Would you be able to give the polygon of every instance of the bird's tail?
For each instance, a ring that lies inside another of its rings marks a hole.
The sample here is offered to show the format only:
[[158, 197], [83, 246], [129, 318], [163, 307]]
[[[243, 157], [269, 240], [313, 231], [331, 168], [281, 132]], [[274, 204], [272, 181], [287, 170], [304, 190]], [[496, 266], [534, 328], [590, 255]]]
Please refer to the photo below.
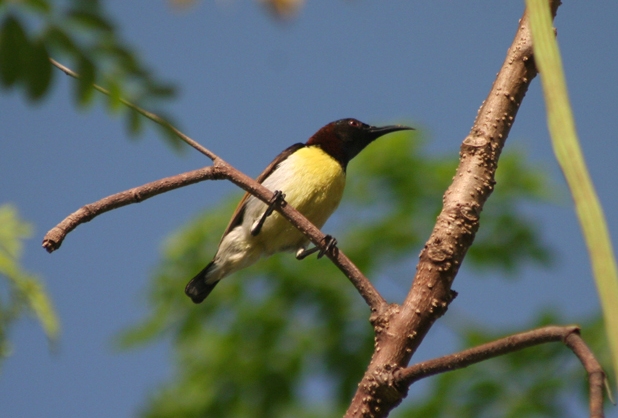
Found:
[[212, 261], [192, 279], [188, 283], [185, 288], [186, 295], [190, 297], [194, 303], [199, 304], [210, 294], [219, 281], [217, 280], [211, 282], [207, 282], [207, 277], [214, 266], [214, 261]]

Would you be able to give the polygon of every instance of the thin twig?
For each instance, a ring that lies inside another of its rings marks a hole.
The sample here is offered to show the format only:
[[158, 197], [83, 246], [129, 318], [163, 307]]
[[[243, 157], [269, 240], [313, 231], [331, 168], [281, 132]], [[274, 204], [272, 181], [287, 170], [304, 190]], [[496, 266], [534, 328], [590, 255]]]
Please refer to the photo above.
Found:
[[43, 240], [42, 246], [50, 253], [60, 248], [61, 245], [67, 234], [69, 233], [79, 225], [90, 221], [97, 216], [109, 211], [115, 209], [134, 203], [139, 203], [149, 198], [165, 192], [199, 182], [205, 180], [216, 179], [216, 173], [212, 166], [211, 166], [165, 178], [109, 196], [97, 201], [84, 206], [68, 216], [46, 234]]
[[[138, 203], [150, 197], [178, 188], [206, 180], [226, 179], [265, 202], [269, 202], [274, 194], [258, 182], [238, 170], [209, 150], [177, 129], [167, 121], [159, 116], [121, 98], [121, 103], [156, 123], [160, 124], [173, 132], [182, 140], [212, 160], [212, 166], [162, 179], [125, 191], [109, 196], [98, 201], [84, 206], [67, 217], [44, 236], [43, 247], [50, 253], [59, 248], [66, 235], [80, 224], [91, 220], [102, 213], [133, 203]], [[326, 254], [354, 285], [365, 300], [374, 314], [382, 313], [387, 308], [387, 303], [372, 284], [342, 251], [326, 251]], [[287, 219], [318, 247], [325, 250], [326, 244], [325, 235], [299, 212], [290, 205], [278, 205], [274, 208]], [[50, 58], [52, 64], [71, 77], [79, 78], [79, 74]], [[106, 95], [110, 95], [107, 90], [95, 84], [93, 88]]]
[[[604, 418], [603, 403], [603, 389], [608, 387], [605, 373], [592, 352], [578, 333], [572, 333], [565, 338], [564, 342], [578, 357], [588, 374], [589, 386], [589, 405], [591, 418]], [[608, 394], [611, 394], [608, 388]]]
[[422, 362], [400, 370], [397, 374], [397, 382], [408, 386], [421, 379], [441, 373], [456, 370], [492, 358], [533, 346], [549, 342], [564, 341], [570, 334], [579, 332], [579, 326], [549, 326], [516, 334], [453, 354]]
[[402, 369], [395, 374], [395, 384], [407, 387], [419, 380], [437, 374], [459, 369], [499, 356], [521, 350], [525, 348], [550, 342], [561, 341], [575, 353], [580, 360], [589, 377], [590, 403], [590, 418], [603, 418], [603, 393], [605, 378], [605, 374], [599, 363], [580, 335], [578, 326], [572, 325], [570, 326], [549, 326], [513, 335], [460, 352], [427, 361]]
[[[163, 118], [136, 105], [120, 97], [120, 102], [124, 105], [147, 118], [156, 123], [170, 130], [183, 141], [209, 158], [214, 161], [217, 157], [217, 156], [197, 142], [180, 131], [166, 120]], [[69, 68], [50, 58], [50, 63], [71, 77], [79, 79], [80, 75]], [[96, 84], [92, 84], [94, 89], [110, 97], [110, 92], [106, 89]]]

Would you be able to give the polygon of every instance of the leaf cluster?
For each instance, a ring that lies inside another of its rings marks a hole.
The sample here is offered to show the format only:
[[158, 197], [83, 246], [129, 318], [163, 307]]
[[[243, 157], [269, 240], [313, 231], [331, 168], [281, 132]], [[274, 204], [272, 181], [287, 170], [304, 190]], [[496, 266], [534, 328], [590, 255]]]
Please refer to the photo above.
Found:
[[16, 209], [9, 204], [0, 205], [0, 279], [0, 340], [0, 361], [12, 353], [8, 341], [8, 330], [15, 321], [27, 313], [33, 314], [40, 322], [48, 338], [53, 341], [57, 338], [60, 328], [58, 319], [52, 304], [46, 293], [43, 285], [39, 279], [22, 268], [19, 261], [23, 250], [23, 240], [31, 235], [31, 226], [19, 219]]
[[[79, 75], [74, 84], [74, 97], [76, 105], [85, 107], [93, 103], [95, 84], [102, 86], [108, 93], [107, 108], [114, 113], [121, 113], [126, 117], [128, 131], [132, 134], [138, 134], [142, 128], [142, 118], [133, 110], [122, 105], [123, 98], [140, 106], [154, 106], [162, 100], [173, 96], [175, 90], [170, 84], [157, 80], [141, 61], [136, 53], [118, 34], [118, 30], [107, 16], [98, 0], [72, 0], [64, 2], [49, 0], [30, 0], [18, 1], [0, 0], [0, 84], [4, 89], [21, 88], [28, 99], [34, 102], [44, 98], [53, 84], [55, 72], [50, 61], [50, 57], [69, 62]], [[178, 139], [164, 131], [171, 144], [178, 146]]]

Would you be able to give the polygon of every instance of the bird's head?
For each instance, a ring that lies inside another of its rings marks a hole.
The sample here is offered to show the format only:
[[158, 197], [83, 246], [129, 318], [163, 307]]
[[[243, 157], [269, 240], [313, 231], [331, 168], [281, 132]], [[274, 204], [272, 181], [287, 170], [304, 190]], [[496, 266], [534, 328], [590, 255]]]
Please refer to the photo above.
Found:
[[346, 167], [348, 162], [364, 149], [365, 147], [378, 138], [392, 132], [404, 130], [413, 130], [414, 128], [401, 125], [392, 125], [380, 127], [368, 125], [353, 118], [347, 118], [332, 122], [324, 126], [307, 141], [307, 145], [315, 145], [320, 147], [326, 152], [341, 163], [344, 168]]

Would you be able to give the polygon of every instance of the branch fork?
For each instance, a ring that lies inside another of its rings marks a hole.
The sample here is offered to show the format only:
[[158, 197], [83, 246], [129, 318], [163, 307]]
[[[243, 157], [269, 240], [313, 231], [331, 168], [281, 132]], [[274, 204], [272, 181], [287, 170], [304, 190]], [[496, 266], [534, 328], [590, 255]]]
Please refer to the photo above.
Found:
[[[603, 386], [605, 375], [599, 364], [581, 338], [577, 326], [542, 328], [514, 335], [451, 355], [409, 366], [410, 359], [435, 321], [444, 314], [457, 293], [450, 288], [479, 226], [480, 213], [495, 184], [494, 176], [500, 154], [530, 82], [537, 74], [532, 53], [532, 41], [525, 12], [514, 40], [507, 53], [507, 57], [460, 150], [460, 163], [451, 185], [444, 194], [442, 211], [438, 216], [435, 227], [421, 253], [411, 288], [403, 304], [388, 304], [371, 283], [339, 248], [331, 250], [332, 238], [324, 234], [289, 204], [282, 204], [275, 193], [233, 167], [215, 154], [181, 132], [164, 119], [123, 100], [128, 107], [175, 133], [179, 138], [212, 160], [212, 165], [155, 181], [107, 197], [84, 206], [68, 216], [44, 236], [43, 247], [50, 253], [58, 249], [66, 236], [76, 227], [110, 210], [142, 201], [159, 194], [205, 180], [228, 180], [255, 196], [285, 217], [345, 274], [367, 303], [371, 311], [370, 321], [375, 331], [375, 349], [370, 363], [347, 412], [345, 417], [384, 417], [406, 397], [410, 385], [422, 378], [463, 367], [500, 355], [542, 343], [562, 341], [578, 356], [589, 376], [591, 417], [602, 417]], [[80, 76], [52, 59], [53, 65], [76, 79]], [[549, 0], [554, 17], [560, 0]], [[95, 86], [98, 91], [109, 94], [104, 88]]]

